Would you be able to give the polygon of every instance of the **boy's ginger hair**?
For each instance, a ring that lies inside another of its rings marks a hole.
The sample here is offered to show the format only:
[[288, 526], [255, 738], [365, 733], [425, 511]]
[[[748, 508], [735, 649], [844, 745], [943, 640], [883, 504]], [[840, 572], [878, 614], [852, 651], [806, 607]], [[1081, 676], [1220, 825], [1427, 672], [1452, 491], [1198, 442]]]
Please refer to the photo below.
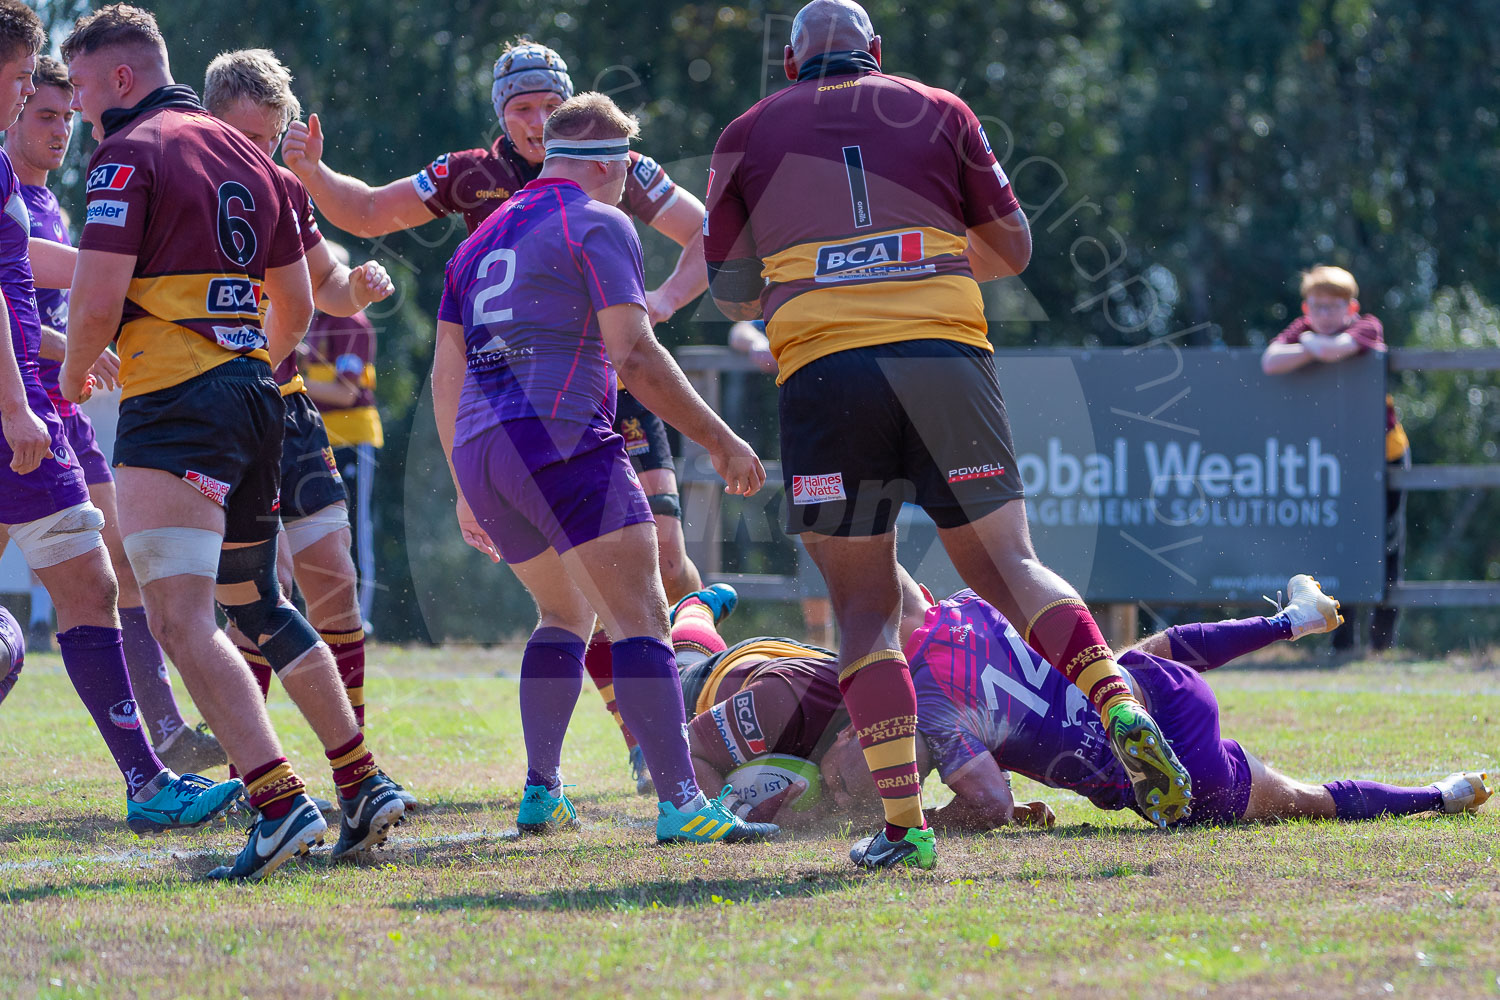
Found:
[[1326, 265], [1317, 265], [1302, 275], [1300, 290], [1301, 296], [1304, 300], [1314, 293], [1324, 293], [1351, 301], [1358, 298], [1359, 291], [1357, 282], [1350, 272], [1341, 267]]

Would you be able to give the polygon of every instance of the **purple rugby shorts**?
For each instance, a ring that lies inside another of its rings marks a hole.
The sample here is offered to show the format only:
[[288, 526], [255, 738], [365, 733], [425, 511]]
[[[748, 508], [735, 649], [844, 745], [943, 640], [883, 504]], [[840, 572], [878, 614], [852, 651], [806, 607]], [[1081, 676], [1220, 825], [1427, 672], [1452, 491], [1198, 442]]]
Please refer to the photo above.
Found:
[[649, 505], [625, 450], [622, 438], [606, 425], [524, 418], [490, 427], [454, 447], [453, 461], [465, 497], [478, 520], [507, 563], [523, 563], [551, 548], [560, 553], [633, 524], [653, 522]]
[[82, 470], [65, 434], [61, 420], [38, 382], [28, 381], [26, 385], [27, 400], [32, 410], [43, 422], [51, 436], [51, 454], [42, 461], [37, 469], [20, 476], [9, 468], [14, 453], [0, 434], [0, 524], [11, 525], [23, 524], [85, 502], [89, 499]]
[[1142, 688], [1146, 706], [1192, 779], [1192, 812], [1186, 824], [1238, 822], [1248, 805], [1252, 777], [1245, 753], [1237, 742], [1221, 738], [1217, 700], [1203, 676], [1186, 665], [1132, 650], [1121, 655], [1118, 662]]
[[94, 485], [112, 482], [113, 478], [108, 459], [99, 446], [91, 420], [80, 409], [71, 415], [61, 417], [63, 428], [83, 473], [86, 485]]

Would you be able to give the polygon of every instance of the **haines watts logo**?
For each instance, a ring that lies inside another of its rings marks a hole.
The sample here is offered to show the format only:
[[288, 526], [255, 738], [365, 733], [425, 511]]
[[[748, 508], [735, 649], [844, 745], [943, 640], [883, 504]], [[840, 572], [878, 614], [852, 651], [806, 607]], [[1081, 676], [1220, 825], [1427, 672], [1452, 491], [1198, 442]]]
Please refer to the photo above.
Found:
[[794, 475], [792, 483], [792, 501], [793, 505], [820, 503], [847, 499], [841, 473], [808, 476]]

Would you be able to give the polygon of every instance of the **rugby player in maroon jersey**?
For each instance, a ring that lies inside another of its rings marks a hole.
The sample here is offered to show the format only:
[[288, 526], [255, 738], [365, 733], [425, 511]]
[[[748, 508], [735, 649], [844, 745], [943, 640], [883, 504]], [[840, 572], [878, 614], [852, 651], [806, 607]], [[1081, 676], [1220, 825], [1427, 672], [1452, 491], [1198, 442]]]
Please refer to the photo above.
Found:
[[841, 687], [886, 805], [885, 829], [856, 845], [850, 858], [863, 867], [936, 864], [935, 837], [924, 828], [915, 753], [915, 696], [895, 632], [899, 599], [893, 529], [902, 502], [915, 501], [930, 514], [960, 575], [1025, 628], [1026, 635], [1107, 719], [1113, 748], [1131, 772], [1140, 806], [1160, 824], [1176, 821], [1189, 809], [1189, 778], [1130, 688], [1078, 592], [1038, 560], [1030, 541], [1009, 424], [998, 386], [978, 282], [1018, 273], [1028, 263], [1032, 246], [1026, 218], [975, 114], [953, 94], [880, 71], [881, 42], [863, 8], [847, 0], [815, 0], [797, 13], [784, 58], [791, 85], [756, 104], [727, 127], [714, 148], [704, 240], [714, 300], [732, 320], [763, 318], [778, 369], [781, 448], [789, 531], [799, 534], [828, 584], [841, 638]]
[[[87, 397], [86, 373], [111, 341], [118, 341], [123, 398], [114, 458], [125, 547], [141, 587], [153, 633], [176, 663], [195, 701], [241, 773], [258, 816], [236, 861], [208, 873], [215, 878], [259, 879], [321, 840], [327, 825], [285, 757], [244, 661], [216, 625], [215, 604], [261, 649], [325, 748], [343, 811], [336, 858], [378, 845], [405, 811], [395, 789], [379, 770], [343, 694], [332, 652], [280, 591], [275, 574], [279, 472], [285, 408], [271, 369], [301, 339], [313, 311], [312, 293], [296, 209], [275, 164], [243, 134], [209, 115], [191, 88], [173, 83], [164, 39], [150, 12], [116, 3], [80, 18], [61, 48], [74, 88], [74, 105], [100, 141], [89, 166], [87, 208], [70, 305], [67, 352], [59, 379], [62, 395], [76, 402]], [[276, 303], [263, 320], [262, 294]]]

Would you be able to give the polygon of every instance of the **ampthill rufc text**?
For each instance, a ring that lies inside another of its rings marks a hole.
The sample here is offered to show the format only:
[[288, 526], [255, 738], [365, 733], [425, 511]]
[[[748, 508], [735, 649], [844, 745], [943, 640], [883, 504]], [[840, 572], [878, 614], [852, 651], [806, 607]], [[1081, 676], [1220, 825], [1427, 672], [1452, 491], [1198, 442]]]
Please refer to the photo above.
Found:
[[1116, 438], [1109, 450], [1077, 454], [1063, 449], [1059, 438], [1048, 439], [1044, 453], [1021, 453], [1016, 464], [1026, 492], [1028, 518], [1047, 527], [1161, 525], [1172, 527], [1242, 526], [1285, 527], [1328, 526], [1338, 524], [1342, 475], [1339, 457], [1326, 451], [1316, 436], [1299, 445], [1268, 436], [1261, 451], [1230, 454], [1205, 450], [1200, 443], [1139, 441], [1133, 454], [1125, 438]]

